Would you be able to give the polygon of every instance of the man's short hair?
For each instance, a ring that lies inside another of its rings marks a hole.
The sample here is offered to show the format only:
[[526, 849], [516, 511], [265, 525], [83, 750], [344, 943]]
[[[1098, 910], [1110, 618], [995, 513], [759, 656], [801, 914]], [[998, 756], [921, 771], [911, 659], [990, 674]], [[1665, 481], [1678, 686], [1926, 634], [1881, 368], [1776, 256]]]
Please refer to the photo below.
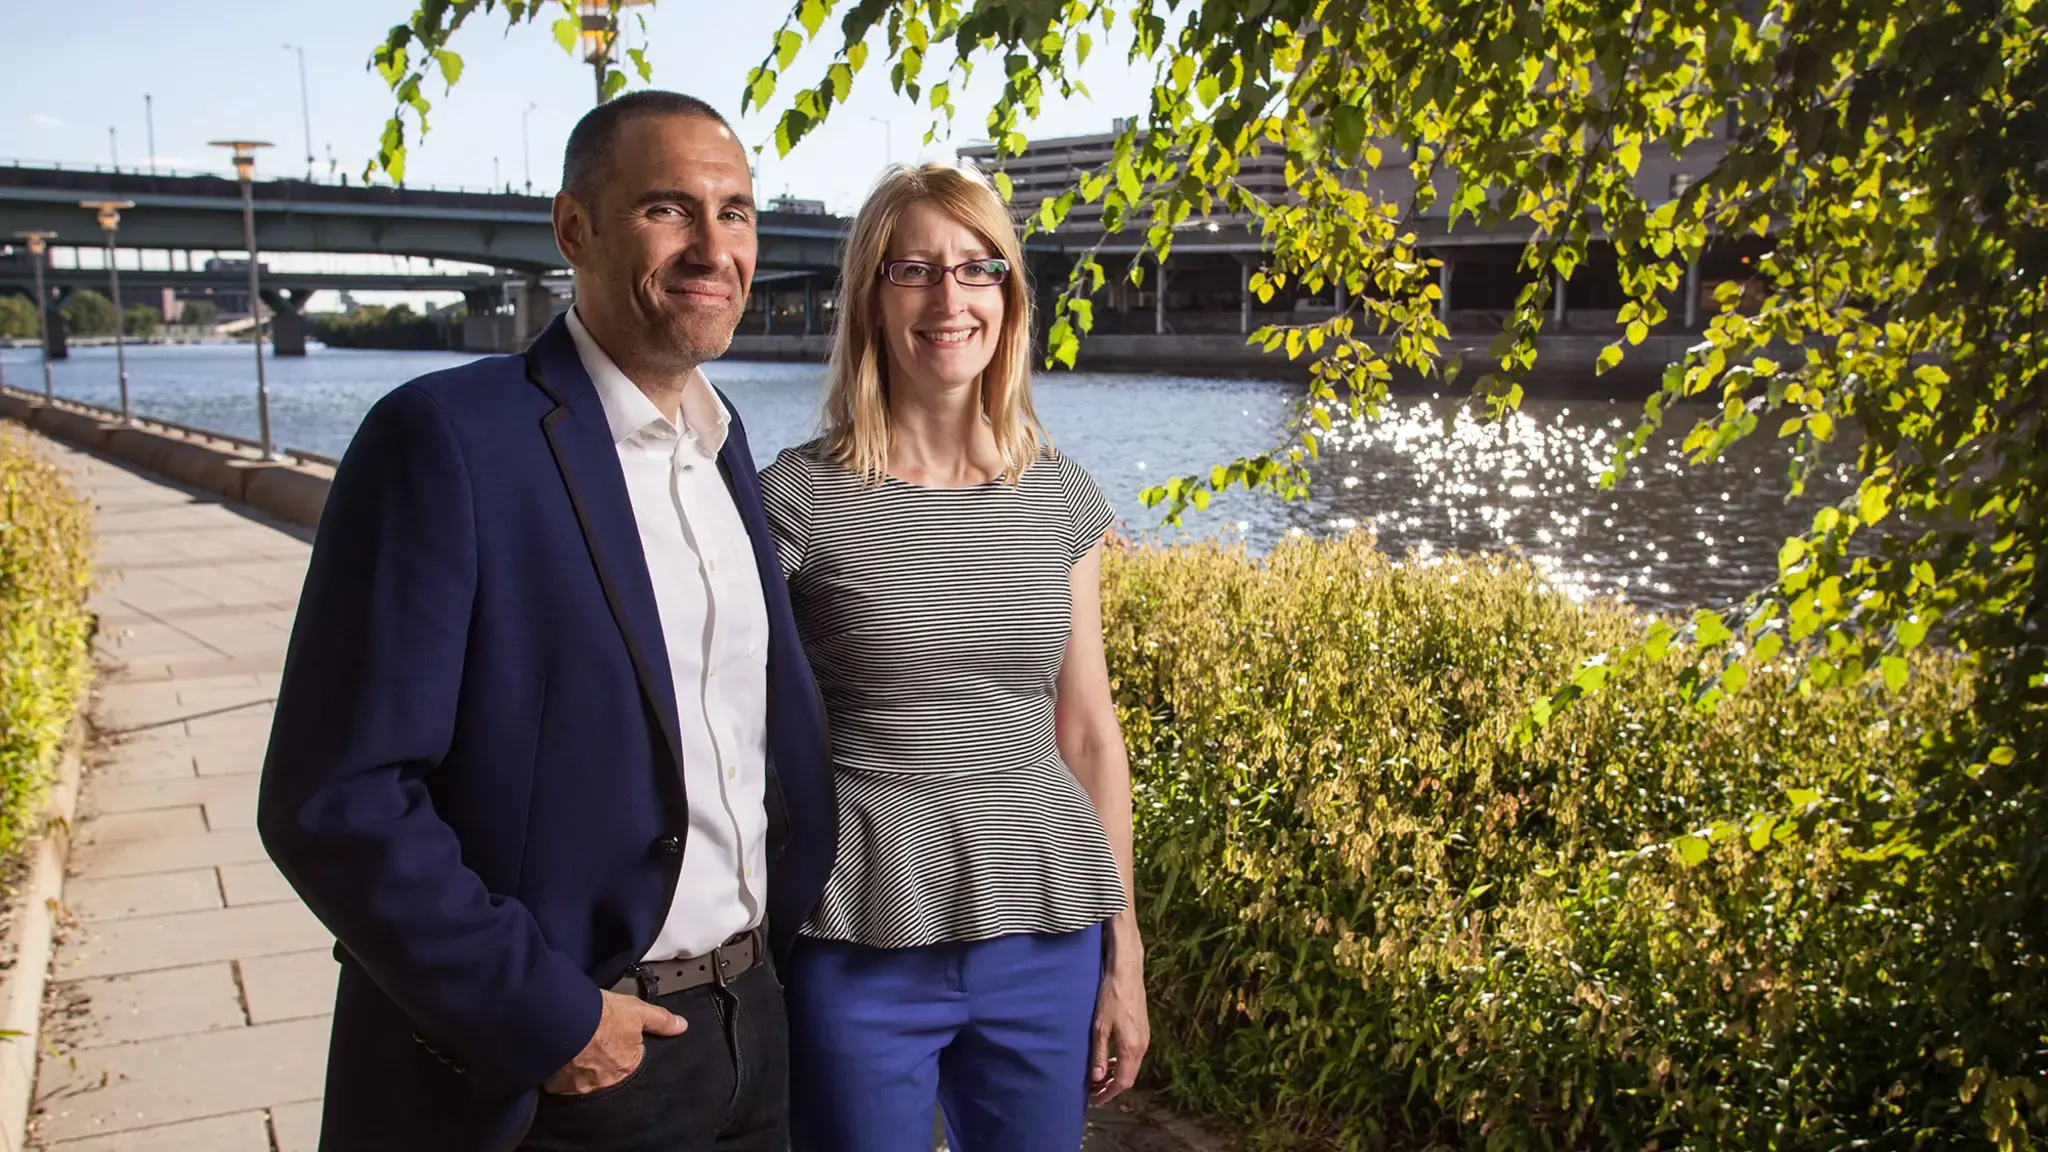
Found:
[[631, 120], [644, 116], [671, 115], [710, 120], [731, 130], [725, 118], [710, 104], [695, 97], [670, 91], [649, 89], [632, 92], [596, 106], [579, 120], [568, 138], [563, 161], [562, 188], [587, 208], [594, 206], [598, 188], [604, 178], [620, 129]]

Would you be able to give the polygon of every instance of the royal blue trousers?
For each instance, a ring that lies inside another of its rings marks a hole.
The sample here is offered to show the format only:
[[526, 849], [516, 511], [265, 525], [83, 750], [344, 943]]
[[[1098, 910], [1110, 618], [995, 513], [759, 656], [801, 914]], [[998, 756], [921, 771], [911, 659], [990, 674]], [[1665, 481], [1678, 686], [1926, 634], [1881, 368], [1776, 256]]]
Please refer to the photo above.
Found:
[[1096, 926], [1071, 934], [1016, 934], [978, 942], [890, 950], [800, 937], [785, 975], [790, 1020], [792, 1144], [796, 1152], [931, 1152], [934, 1105], [942, 1108], [954, 1152], [1072, 1152], [1080, 1147], [1085, 1127], [1088, 1045], [1101, 968], [1101, 928]]

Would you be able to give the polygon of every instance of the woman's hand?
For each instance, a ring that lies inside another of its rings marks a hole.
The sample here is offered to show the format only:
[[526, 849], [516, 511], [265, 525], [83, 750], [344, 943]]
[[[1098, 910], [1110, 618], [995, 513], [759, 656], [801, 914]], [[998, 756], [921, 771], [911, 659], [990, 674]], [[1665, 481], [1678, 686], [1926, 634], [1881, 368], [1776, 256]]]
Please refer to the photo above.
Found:
[[1141, 957], [1117, 958], [1107, 966], [1099, 988], [1091, 1038], [1090, 1075], [1090, 1104], [1102, 1105], [1133, 1086], [1149, 1045], [1150, 1035]]

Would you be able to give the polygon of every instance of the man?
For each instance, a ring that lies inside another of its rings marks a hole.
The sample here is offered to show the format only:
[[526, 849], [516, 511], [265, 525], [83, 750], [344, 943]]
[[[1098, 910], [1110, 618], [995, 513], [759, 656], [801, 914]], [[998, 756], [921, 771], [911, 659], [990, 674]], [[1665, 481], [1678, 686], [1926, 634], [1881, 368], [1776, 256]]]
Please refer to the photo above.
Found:
[[787, 1138], [786, 1035], [779, 989], [764, 953], [784, 954], [830, 871], [833, 837], [819, 706], [766, 526], [745, 435], [698, 368], [727, 349], [750, 285], [757, 245], [749, 168], [732, 131], [709, 105], [674, 93], [641, 92], [596, 108], [572, 132], [553, 214], [558, 246], [577, 273], [577, 303], [521, 356], [492, 358], [406, 383], [372, 409], [339, 469], [320, 525], [282, 685], [261, 792], [259, 826], [273, 859], [338, 940], [339, 975], [321, 1145], [324, 1152], [782, 1149]]

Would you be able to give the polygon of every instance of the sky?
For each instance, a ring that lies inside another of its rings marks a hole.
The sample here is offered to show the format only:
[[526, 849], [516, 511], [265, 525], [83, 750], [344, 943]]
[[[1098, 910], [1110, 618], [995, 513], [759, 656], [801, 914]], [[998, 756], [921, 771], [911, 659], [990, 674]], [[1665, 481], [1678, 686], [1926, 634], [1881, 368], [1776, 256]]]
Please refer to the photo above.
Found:
[[[116, 151], [123, 169], [146, 168], [151, 158], [144, 95], [152, 98], [156, 166], [177, 171], [230, 172], [224, 151], [207, 147], [209, 140], [238, 137], [270, 140], [258, 172], [306, 172], [307, 139], [295, 45], [303, 47], [315, 174], [326, 180], [330, 161], [354, 183], [373, 151], [393, 102], [368, 60], [390, 26], [409, 16], [414, 0], [226, 0], [174, 5], [155, 0], [99, 0], [80, 6], [6, 0], [7, 66], [0, 70], [0, 161], [107, 165]], [[556, 46], [547, 26], [558, 13], [544, 12], [538, 22], [506, 32], [502, 15], [476, 16], [450, 46], [466, 59], [461, 82], [446, 92], [437, 77], [427, 85], [433, 130], [408, 156], [408, 186], [523, 187], [529, 161], [534, 190], [551, 193], [558, 185], [561, 148], [576, 120], [594, 102], [592, 69]], [[757, 113], [735, 122], [745, 144], [768, 143], [757, 170], [757, 195], [821, 199], [834, 211], [851, 212], [888, 160], [946, 159], [985, 133], [985, 113], [999, 91], [1001, 64], [989, 62], [956, 101], [961, 111], [952, 138], [924, 145], [931, 113], [890, 91], [880, 40], [850, 99], [786, 159], [774, 157], [772, 116]], [[748, 71], [762, 59], [788, 9], [776, 2], [660, 0], [644, 12], [649, 30], [643, 38], [629, 13], [627, 45], [648, 47], [657, 86], [691, 93], [734, 116]], [[1144, 111], [1151, 78], [1130, 69], [1114, 37], [1100, 46], [1081, 75], [1093, 98], [1050, 102], [1031, 135], [1041, 137], [1107, 131], [1112, 118]], [[816, 44], [788, 71], [792, 81], [815, 82], [831, 54]]]

